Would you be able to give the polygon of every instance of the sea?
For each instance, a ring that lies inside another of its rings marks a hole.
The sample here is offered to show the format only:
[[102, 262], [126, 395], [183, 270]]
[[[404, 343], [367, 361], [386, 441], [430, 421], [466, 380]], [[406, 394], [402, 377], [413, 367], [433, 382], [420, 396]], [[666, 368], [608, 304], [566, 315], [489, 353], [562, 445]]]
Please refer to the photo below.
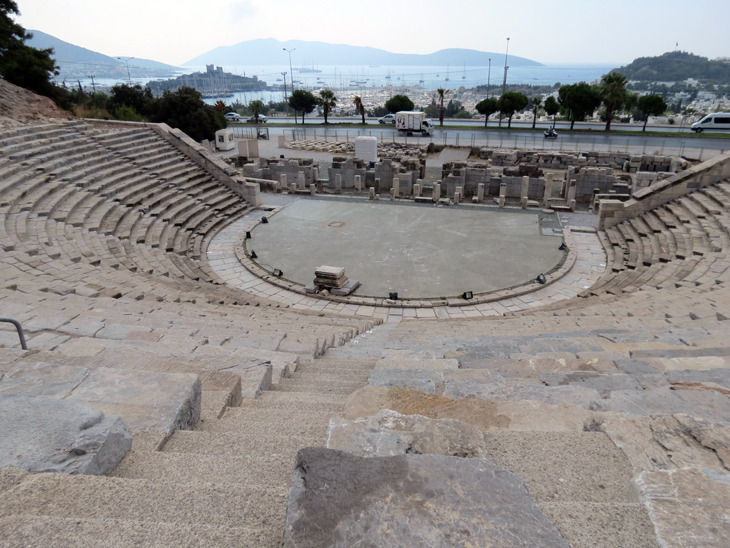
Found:
[[[505, 78], [508, 84], [524, 84], [539, 85], [570, 84], [583, 81], [591, 83], [599, 81], [602, 76], [620, 64], [562, 64], [522, 67], [488, 66], [484, 67], [468, 66], [382, 66], [378, 65], [360, 66], [321, 66], [317, 65], [299, 66], [257, 66], [253, 65], [223, 66], [224, 71], [239, 75], [256, 76], [276, 89], [251, 92], [239, 92], [219, 97], [228, 102], [239, 101], [245, 104], [256, 99], [264, 102], [284, 100], [284, 79], [287, 89], [291, 90], [293, 76], [294, 87], [315, 90], [327, 88], [337, 92], [379, 89], [388, 90], [394, 94], [414, 89], [429, 91], [441, 88], [456, 90], [461, 87], [472, 88], [478, 85], [501, 88]], [[96, 86], [110, 86], [129, 82], [107, 79], [95, 79]], [[180, 74], [205, 71], [205, 66], [195, 67], [186, 67]], [[84, 89], [92, 90], [91, 79], [81, 79], [80, 83]], [[132, 79], [131, 84], [145, 84], [151, 79]], [[218, 97], [206, 97], [206, 102], [214, 105]], [[67, 86], [78, 85], [77, 81], [66, 81]]]

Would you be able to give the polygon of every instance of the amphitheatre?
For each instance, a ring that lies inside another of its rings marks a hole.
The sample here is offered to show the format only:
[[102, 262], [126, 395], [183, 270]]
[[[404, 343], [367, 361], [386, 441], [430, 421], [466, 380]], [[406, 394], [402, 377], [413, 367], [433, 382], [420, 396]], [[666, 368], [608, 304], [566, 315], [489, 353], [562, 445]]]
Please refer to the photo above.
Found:
[[[381, 151], [377, 163], [362, 162], [345, 150], [304, 142], [241, 142], [238, 155], [220, 154], [166, 125], [76, 119], [20, 89], [0, 81], [0, 220], [0, 316], [18, 323], [0, 323], [0, 546], [216, 546], [287, 547], [362, 546], [642, 548], [727, 547], [730, 536], [730, 153], [705, 161], [648, 154], [435, 149], [425, 146]], [[333, 264], [364, 284], [345, 295], [313, 272], [334, 248], [354, 247], [363, 255], [388, 246], [391, 252], [357, 265]], [[500, 240], [524, 235], [488, 252], [476, 227]], [[409, 259], [392, 274], [385, 270], [399, 253]], [[432, 286], [441, 274], [456, 284], [440, 291]], [[525, 240], [550, 250], [544, 259]], [[380, 275], [388, 283], [366, 292]], [[429, 282], [410, 292], [419, 275]], [[292, 234], [309, 222], [300, 240]]]

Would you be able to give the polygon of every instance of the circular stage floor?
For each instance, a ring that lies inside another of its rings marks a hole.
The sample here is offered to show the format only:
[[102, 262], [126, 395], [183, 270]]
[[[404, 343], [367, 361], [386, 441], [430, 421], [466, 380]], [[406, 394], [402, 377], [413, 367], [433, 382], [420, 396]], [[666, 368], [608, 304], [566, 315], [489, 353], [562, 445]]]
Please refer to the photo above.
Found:
[[348, 278], [359, 280], [362, 284], [355, 294], [359, 296], [387, 297], [390, 292], [397, 292], [400, 298], [433, 298], [457, 296], [468, 290], [476, 294], [522, 284], [555, 267], [564, 255], [558, 248], [562, 239], [541, 234], [538, 212], [479, 207], [438, 207], [386, 202], [377, 203], [342, 199], [299, 199], [269, 217], [269, 224], [258, 224], [246, 246], [258, 255], [256, 262], [270, 270], [281, 269], [287, 279], [306, 285], [313, 281], [315, 269], [322, 265], [345, 267]]

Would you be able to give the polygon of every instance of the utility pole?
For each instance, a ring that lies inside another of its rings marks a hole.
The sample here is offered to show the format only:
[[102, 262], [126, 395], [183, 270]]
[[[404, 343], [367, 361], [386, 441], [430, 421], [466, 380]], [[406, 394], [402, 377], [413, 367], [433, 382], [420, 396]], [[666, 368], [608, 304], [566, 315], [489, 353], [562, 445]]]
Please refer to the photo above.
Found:
[[[508, 36], [507, 41], [507, 45], [505, 57], [504, 72], [502, 95], [504, 95], [506, 91], [506, 86], [507, 74], [509, 66], [507, 64], [509, 46], [509, 42], [510, 38]], [[502, 114], [500, 112], [499, 128], [502, 124]]]
[[94, 81], [95, 75], [89, 75], [92, 81], [92, 88], [93, 92], [91, 93], [95, 94], [95, 83]]

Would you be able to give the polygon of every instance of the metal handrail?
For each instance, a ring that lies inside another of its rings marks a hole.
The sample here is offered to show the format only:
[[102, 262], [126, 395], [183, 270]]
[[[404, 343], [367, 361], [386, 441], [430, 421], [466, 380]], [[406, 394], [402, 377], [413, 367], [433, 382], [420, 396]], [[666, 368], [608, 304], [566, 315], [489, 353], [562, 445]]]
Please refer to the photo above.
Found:
[[28, 350], [26, 342], [21, 324], [17, 321], [13, 319], [7, 318], [0, 318], [0, 322], [10, 323], [14, 325], [17, 331], [20, 340], [21, 346], [23, 350]]

